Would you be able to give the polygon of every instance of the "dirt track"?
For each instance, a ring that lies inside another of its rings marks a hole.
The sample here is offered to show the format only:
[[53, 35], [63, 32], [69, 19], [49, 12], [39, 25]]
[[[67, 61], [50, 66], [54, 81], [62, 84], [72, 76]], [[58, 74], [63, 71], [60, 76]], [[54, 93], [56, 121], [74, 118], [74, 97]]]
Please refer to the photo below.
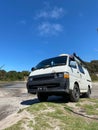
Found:
[[[36, 96], [28, 94], [26, 88], [26, 83], [24, 82], [18, 83], [20, 82], [12, 84], [6, 85], [4, 86], [3, 84], [1, 88], [0, 86], [0, 127], [1, 129], [6, 128], [2, 125], [5, 124], [7, 121], [7, 117], [10, 115], [12, 115], [18, 112], [19, 110], [24, 108], [32, 104], [39, 102], [37, 98], [36, 97]], [[98, 83], [93, 83], [93, 87], [91, 97], [94, 98], [98, 98]], [[52, 100], [58, 100], [56, 99], [49, 99]], [[8, 119], [9, 121], [9, 118]]]
[[92, 90], [91, 98], [98, 98], [98, 82], [95, 82], [93, 83], [92, 84], [93, 87]]
[[27, 93], [26, 87], [26, 83], [18, 83], [14, 84], [13, 86], [13, 84], [9, 86], [4, 86], [0, 88], [0, 120], [4, 119], [6, 117], [11, 114], [16, 112], [23, 108], [29, 106], [25, 104], [26, 105], [22, 105], [22, 101], [23, 103], [24, 101], [32, 99], [33, 96], [28, 94]]

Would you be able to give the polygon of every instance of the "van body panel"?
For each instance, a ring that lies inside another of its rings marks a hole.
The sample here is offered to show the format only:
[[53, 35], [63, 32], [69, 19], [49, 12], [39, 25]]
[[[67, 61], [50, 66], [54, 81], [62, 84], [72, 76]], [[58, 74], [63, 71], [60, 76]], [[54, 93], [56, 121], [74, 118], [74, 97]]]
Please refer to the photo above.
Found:
[[39, 70], [34, 70], [34, 71], [30, 73], [29, 77], [32, 76], [40, 75], [52, 73], [65, 72], [67, 71], [67, 65], [62, 65], [64, 66], [58, 66], [46, 68], [38, 69]]

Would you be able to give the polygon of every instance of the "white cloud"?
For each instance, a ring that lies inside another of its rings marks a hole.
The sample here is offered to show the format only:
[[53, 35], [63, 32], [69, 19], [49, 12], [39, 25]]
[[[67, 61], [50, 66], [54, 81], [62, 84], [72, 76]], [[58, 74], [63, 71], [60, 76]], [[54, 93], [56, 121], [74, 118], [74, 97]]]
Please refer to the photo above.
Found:
[[37, 19], [42, 18], [48, 18], [49, 16], [48, 12], [44, 11], [40, 11], [39, 14], [38, 13], [36, 17]]
[[61, 20], [61, 18], [63, 18], [65, 14], [67, 14], [67, 12], [65, 12], [65, 10], [61, 7], [55, 6], [57, 5], [53, 6], [50, 6], [49, 2], [45, 2], [44, 5], [43, 9], [39, 9], [41, 10], [37, 11], [37, 14], [35, 14], [35, 19], [37, 24], [37, 28], [41, 36], [50, 36], [57, 35], [63, 31], [63, 26], [61, 23], [57, 23], [61, 21], [58, 20]]
[[52, 18], [56, 18], [57, 19], [63, 16], [64, 14], [64, 9], [62, 8], [58, 8], [56, 7], [51, 11], [50, 16]]
[[47, 9], [40, 10], [38, 14], [36, 15], [36, 19], [42, 18], [47, 19], [47, 18], [50, 19], [58, 19], [64, 16], [65, 14], [65, 13], [64, 9], [60, 7], [61, 8], [55, 7], [53, 9], [49, 9], [45, 10]]
[[63, 31], [63, 26], [61, 24], [57, 24], [46, 22], [43, 23], [38, 26], [38, 29], [40, 33], [40, 35], [44, 35], [48, 36], [53, 35], [59, 35], [57, 34]]

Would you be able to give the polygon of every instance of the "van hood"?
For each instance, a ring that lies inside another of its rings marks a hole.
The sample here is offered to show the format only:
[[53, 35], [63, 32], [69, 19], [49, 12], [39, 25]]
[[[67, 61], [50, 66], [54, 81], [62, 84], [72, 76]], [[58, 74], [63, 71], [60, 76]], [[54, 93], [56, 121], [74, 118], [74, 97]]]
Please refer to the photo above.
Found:
[[67, 71], [67, 67], [65, 65], [63, 66], [58, 66], [46, 68], [44, 68], [32, 71], [29, 76], [33, 76], [45, 74], [54, 73]]

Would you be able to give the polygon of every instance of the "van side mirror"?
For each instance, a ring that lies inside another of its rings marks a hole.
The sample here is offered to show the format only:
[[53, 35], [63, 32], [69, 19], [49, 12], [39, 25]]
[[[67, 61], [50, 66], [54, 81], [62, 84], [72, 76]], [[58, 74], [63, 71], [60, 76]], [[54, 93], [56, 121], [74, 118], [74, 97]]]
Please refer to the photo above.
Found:
[[74, 61], [70, 61], [70, 67], [75, 68], [76, 68], [76, 62]]
[[34, 71], [36, 69], [33, 67], [32, 66], [31, 71]]

